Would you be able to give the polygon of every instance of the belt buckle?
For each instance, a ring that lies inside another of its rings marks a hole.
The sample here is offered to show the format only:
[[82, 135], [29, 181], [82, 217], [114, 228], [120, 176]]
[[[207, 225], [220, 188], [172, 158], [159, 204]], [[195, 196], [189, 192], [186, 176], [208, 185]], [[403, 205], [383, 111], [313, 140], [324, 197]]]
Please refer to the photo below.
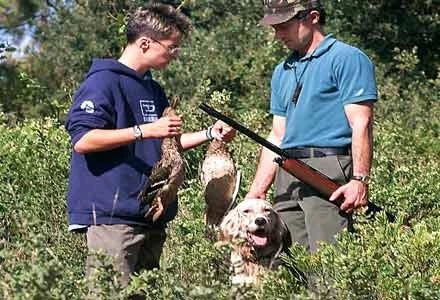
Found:
[[326, 153], [318, 148], [319, 149], [315, 148], [310, 148], [310, 158], [319, 158], [326, 157], [327, 155]]

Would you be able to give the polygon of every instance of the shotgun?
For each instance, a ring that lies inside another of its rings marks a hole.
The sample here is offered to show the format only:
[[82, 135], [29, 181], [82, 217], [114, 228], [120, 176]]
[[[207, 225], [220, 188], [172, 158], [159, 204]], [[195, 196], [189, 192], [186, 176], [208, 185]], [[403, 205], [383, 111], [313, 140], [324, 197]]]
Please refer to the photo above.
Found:
[[[289, 158], [289, 153], [263, 138], [244, 126], [232, 119], [224, 115], [205, 103], [200, 103], [199, 108], [211, 116], [221, 120], [230, 126], [253, 140], [257, 143], [279, 155], [279, 157], [275, 158], [275, 162], [283, 169], [295, 177], [302, 182], [312, 187], [325, 197], [328, 200], [332, 193], [342, 185], [340, 184], [300, 160], [293, 158]], [[384, 210], [370, 201], [367, 205], [366, 215], [373, 215]], [[384, 211], [388, 221], [393, 222], [395, 221], [395, 216], [391, 213]], [[344, 200], [344, 199], [339, 198], [334, 201], [329, 201], [340, 207]]]

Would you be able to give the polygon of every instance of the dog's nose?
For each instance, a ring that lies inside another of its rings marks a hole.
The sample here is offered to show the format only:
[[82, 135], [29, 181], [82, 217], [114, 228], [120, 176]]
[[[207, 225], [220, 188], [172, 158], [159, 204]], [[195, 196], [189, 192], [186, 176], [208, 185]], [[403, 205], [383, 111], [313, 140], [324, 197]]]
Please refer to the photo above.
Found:
[[259, 226], [262, 226], [266, 224], [267, 223], [266, 219], [262, 217], [259, 217], [255, 219], [255, 224]]

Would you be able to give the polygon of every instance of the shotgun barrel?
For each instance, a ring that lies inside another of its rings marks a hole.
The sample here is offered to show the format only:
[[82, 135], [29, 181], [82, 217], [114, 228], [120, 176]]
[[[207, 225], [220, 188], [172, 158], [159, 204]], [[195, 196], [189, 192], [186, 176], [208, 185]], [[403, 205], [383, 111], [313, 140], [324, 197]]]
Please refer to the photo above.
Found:
[[[294, 158], [290, 158], [287, 152], [257, 134], [236, 121], [224, 115], [205, 103], [201, 103], [199, 107], [202, 110], [213, 117], [218, 119], [229, 125], [233, 128], [242, 133], [264, 147], [279, 155], [275, 160], [275, 161], [279, 166], [302, 182], [312, 187], [328, 199], [334, 191], [340, 187], [341, 185], [322, 173], [303, 162]], [[368, 201], [366, 215], [373, 214], [384, 210], [382, 208]], [[333, 203], [339, 207], [344, 201], [344, 199], [339, 198], [330, 202]], [[394, 222], [395, 216], [391, 213], [385, 212], [387, 218], [390, 222]]]

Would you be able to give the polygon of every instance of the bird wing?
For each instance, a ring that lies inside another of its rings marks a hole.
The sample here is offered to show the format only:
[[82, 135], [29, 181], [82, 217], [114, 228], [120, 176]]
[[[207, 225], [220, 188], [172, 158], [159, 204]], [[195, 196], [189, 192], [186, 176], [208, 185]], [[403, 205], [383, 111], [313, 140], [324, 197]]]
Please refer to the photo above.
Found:
[[153, 169], [148, 181], [148, 182], [140, 193], [139, 198], [142, 202], [151, 203], [157, 193], [167, 182], [171, 172], [170, 169], [164, 166], [158, 162]]

